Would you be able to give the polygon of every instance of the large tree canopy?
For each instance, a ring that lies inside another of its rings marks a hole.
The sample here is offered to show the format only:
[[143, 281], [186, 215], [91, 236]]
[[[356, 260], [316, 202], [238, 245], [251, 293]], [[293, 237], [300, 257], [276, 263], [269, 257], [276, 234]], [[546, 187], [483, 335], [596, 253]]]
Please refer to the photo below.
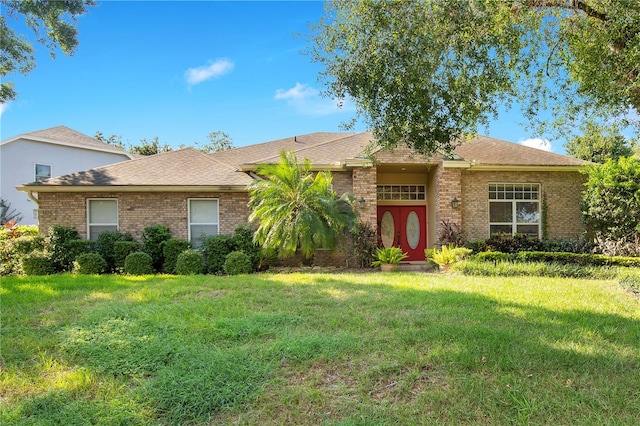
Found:
[[72, 55], [78, 46], [77, 31], [73, 21], [86, 12], [88, 7], [95, 4], [95, 0], [0, 0], [0, 8], [2, 12], [0, 19], [0, 44], [1, 48], [0, 63], [0, 76], [4, 80], [0, 85], [0, 104], [16, 98], [17, 94], [11, 83], [6, 81], [5, 77], [16, 70], [23, 74], [30, 72], [35, 66], [34, 50], [33, 46], [24, 36], [17, 33], [10, 27], [24, 17], [24, 24], [34, 32], [38, 42], [44, 44], [53, 58], [58, 47], [64, 54]]
[[585, 127], [583, 135], [575, 137], [568, 141], [565, 147], [567, 154], [574, 157], [600, 164], [605, 163], [608, 159], [615, 160], [621, 157], [628, 157], [634, 154], [633, 146], [620, 132], [618, 128], [607, 128], [596, 123], [588, 122]]
[[327, 15], [311, 29], [311, 57], [326, 68], [320, 75], [327, 89], [325, 94], [342, 98], [351, 97], [383, 146], [392, 147], [403, 141], [423, 152], [448, 151], [466, 134], [472, 134], [497, 116], [499, 109], [518, 101], [530, 123], [539, 129], [550, 122], [541, 121], [538, 113], [542, 110], [553, 110], [555, 128], [567, 130], [583, 119], [608, 116], [627, 117], [630, 109], [640, 112], [640, 3], [636, 0], [419, 0], [411, 1], [336, 0], [327, 3]]

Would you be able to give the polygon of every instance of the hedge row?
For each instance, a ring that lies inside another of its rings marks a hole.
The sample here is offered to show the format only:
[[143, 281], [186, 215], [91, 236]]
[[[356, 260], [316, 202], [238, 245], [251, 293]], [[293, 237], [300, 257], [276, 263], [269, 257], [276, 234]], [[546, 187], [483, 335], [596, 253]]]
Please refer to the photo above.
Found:
[[474, 259], [482, 261], [491, 261], [495, 262], [504, 261], [536, 262], [555, 263], [566, 265], [597, 266], [611, 266], [640, 267], [640, 257], [607, 256], [599, 254], [590, 254], [559, 252], [523, 251], [516, 253], [508, 253], [489, 251], [479, 253], [474, 256]]
[[190, 243], [185, 240], [171, 237], [169, 229], [161, 225], [152, 225], [143, 231], [141, 242], [136, 241], [131, 235], [114, 231], [103, 232], [98, 236], [97, 241], [82, 240], [74, 227], [55, 226], [51, 227], [46, 237], [31, 235], [0, 239], [0, 275], [43, 275], [64, 272], [71, 272], [91, 274], [122, 272], [129, 274], [150, 274], [155, 272], [180, 273], [179, 268], [185, 274], [202, 273], [227, 274], [250, 273], [265, 266], [261, 251], [253, 242], [253, 231], [246, 227], [238, 227], [232, 236], [221, 235], [202, 238], [203, 244], [199, 252], [190, 251]]

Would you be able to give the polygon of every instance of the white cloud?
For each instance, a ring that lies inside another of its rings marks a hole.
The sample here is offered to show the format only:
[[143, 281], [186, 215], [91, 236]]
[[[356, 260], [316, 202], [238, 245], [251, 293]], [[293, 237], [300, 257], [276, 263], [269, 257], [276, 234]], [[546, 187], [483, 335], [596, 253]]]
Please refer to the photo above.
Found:
[[323, 98], [318, 90], [305, 84], [297, 82], [295, 86], [289, 89], [277, 89], [274, 98], [277, 100], [286, 100], [289, 105], [296, 109], [299, 113], [307, 115], [327, 115], [345, 111], [352, 111], [354, 108], [353, 104], [347, 100], [341, 102], [337, 99], [329, 99]]
[[8, 103], [0, 103], [0, 117], [10, 108], [10, 104]]
[[546, 151], [551, 152], [552, 148], [550, 141], [546, 139], [538, 138], [531, 138], [519, 141], [520, 144], [526, 146]]
[[185, 77], [188, 84], [191, 86], [201, 83], [210, 79], [219, 77], [232, 71], [234, 67], [234, 63], [225, 59], [220, 59], [207, 65], [206, 65], [188, 69], [185, 73]]
[[307, 98], [318, 96], [320, 94], [317, 90], [297, 82], [293, 88], [287, 90], [281, 89], [277, 89], [276, 92], [275, 99], [287, 99], [298, 102], [303, 101]]

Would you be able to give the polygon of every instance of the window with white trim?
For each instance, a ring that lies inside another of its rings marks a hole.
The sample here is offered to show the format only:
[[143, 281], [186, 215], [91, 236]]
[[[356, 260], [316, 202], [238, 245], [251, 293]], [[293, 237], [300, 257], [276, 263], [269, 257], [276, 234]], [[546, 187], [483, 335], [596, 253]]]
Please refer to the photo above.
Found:
[[377, 185], [377, 200], [401, 200], [412, 201], [417, 200], [424, 201], [426, 198], [426, 185]]
[[34, 168], [35, 170], [34, 176], [34, 180], [35, 182], [39, 182], [46, 179], [51, 177], [51, 169], [52, 169], [51, 165], [41, 164], [36, 163]]
[[541, 226], [540, 185], [536, 183], [490, 183], [489, 188], [489, 220], [490, 236], [496, 233], [525, 234], [530, 237], [539, 238]]
[[118, 203], [117, 199], [87, 199], [87, 217], [88, 239], [93, 241], [97, 240], [99, 234], [106, 231], [118, 231]]
[[197, 199], [188, 199], [188, 218], [189, 238], [193, 248], [198, 248], [202, 245], [202, 236], [211, 236], [219, 234], [219, 218], [218, 199], [212, 199], [201, 198]]

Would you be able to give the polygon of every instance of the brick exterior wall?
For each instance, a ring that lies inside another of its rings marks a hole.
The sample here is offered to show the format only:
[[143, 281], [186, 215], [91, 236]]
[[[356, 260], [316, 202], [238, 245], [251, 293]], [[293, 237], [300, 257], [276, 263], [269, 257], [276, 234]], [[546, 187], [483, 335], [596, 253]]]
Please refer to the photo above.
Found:
[[218, 198], [219, 204], [220, 234], [232, 234], [235, 228], [240, 225], [247, 224], [247, 218], [250, 212], [247, 206], [249, 198], [248, 193], [189, 193], [157, 192], [133, 193], [125, 192], [103, 193], [57, 193], [41, 192], [39, 196], [39, 223], [40, 231], [46, 233], [50, 225], [74, 226], [83, 239], [87, 237], [87, 198], [113, 198], [118, 199], [119, 231], [129, 233], [139, 240], [145, 227], [156, 224], [164, 225], [170, 228], [173, 237], [188, 239], [188, 198]]
[[353, 194], [353, 180], [352, 173], [350, 170], [343, 172], [332, 171], [333, 187], [334, 191], [337, 193], [338, 197], [342, 196], [344, 194]]
[[488, 183], [540, 183], [542, 194], [546, 196], [547, 206], [547, 238], [552, 239], [575, 239], [581, 236], [585, 229], [580, 210], [580, 203], [586, 177], [578, 172], [528, 172], [514, 171], [508, 172], [462, 171], [462, 195], [458, 196], [462, 215], [463, 231], [468, 240], [485, 239], [489, 237], [489, 216]]
[[376, 166], [365, 168], [357, 168], [353, 169], [353, 194], [357, 203], [360, 198], [364, 198], [365, 203], [363, 208], [358, 207], [360, 218], [363, 222], [367, 223], [375, 229], [377, 225], [377, 188], [376, 184], [377, 180], [377, 175]]
[[461, 208], [453, 209], [451, 203], [452, 198], [461, 199], [462, 195], [461, 169], [457, 168], [443, 168], [441, 164], [436, 168], [436, 188], [435, 193], [436, 215], [436, 241], [438, 241], [443, 227], [443, 222], [450, 223], [462, 227], [463, 218]]

